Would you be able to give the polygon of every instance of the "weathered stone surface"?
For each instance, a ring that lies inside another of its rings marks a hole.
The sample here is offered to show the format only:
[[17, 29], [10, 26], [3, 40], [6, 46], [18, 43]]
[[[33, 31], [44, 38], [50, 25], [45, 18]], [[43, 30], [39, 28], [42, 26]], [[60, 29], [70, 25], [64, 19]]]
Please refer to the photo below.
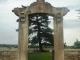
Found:
[[[80, 48], [79, 50], [75, 49], [66, 49], [68, 50], [64, 50], [64, 60], [80, 60]], [[0, 51], [0, 60], [18, 60], [18, 51], [17, 50], [13, 51], [12, 51], [8, 50], [10, 51]]]
[[17, 59], [18, 55], [18, 51], [0, 51], [0, 60], [19, 60]]
[[67, 49], [69, 50], [65, 50], [64, 54], [65, 52], [65, 56], [64, 60], [80, 60], [80, 48], [79, 50], [77, 49], [71, 49], [73, 50]]
[[69, 9], [65, 7], [53, 7], [50, 3], [46, 2], [44, 1], [46, 0], [37, 0], [37, 1], [32, 3], [32, 4], [29, 5], [31, 6], [28, 6], [24, 8], [25, 7], [19, 8], [13, 8], [15, 9], [11, 11], [13, 12], [19, 17], [18, 21], [19, 19], [18, 23], [19, 21], [19, 32], [18, 30], [19, 34], [17, 35], [19, 35], [18, 39], [19, 38], [18, 42], [19, 40], [18, 45], [19, 55], [18, 59], [21, 60], [28, 60], [28, 53], [27, 55], [28, 51], [28, 16], [29, 14], [38, 13], [45, 13], [49, 14], [54, 17], [54, 60], [64, 60], [64, 52], [63, 37], [63, 16], [67, 14], [69, 11]]

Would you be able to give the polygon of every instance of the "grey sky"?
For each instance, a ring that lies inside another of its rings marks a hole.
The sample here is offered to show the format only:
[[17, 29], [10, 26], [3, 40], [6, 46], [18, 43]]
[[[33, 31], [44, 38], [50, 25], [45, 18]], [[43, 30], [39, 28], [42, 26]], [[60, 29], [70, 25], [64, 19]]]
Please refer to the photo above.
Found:
[[[21, 7], [21, 5], [26, 5], [26, 6], [35, 1], [37, 0], [0, 0], [0, 43], [13, 44], [17, 44], [18, 42], [17, 43], [18, 39], [17, 36], [18, 36], [17, 32], [14, 30], [18, 28], [18, 23], [15, 21], [19, 18], [12, 12], [12, 8], [13, 9], [16, 7]], [[67, 44], [68, 45], [73, 45], [73, 44], [76, 39], [80, 40], [80, 36], [79, 38], [80, 34], [80, 26], [79, 28], [80, 24], [80, 21], [77, 17], [78, 15], [76, 11], [75, 10], [80, 8], [80, 0], [73, 0], [75, 1], [71, 0], [55, 0], [57, 1], [51, 0], [45, 0], [51, 3], [54, 7], [67, 7], [71, 10], [70, 11], [65, 17], [64, 15], [64, 40]], [[51, 21], [50, 27], [52, 27], [52, 23]]]

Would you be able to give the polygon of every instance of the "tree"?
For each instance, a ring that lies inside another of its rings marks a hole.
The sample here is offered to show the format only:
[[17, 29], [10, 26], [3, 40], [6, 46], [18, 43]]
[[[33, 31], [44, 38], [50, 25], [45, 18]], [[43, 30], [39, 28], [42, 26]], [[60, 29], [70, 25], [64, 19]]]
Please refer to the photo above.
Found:
[[53, 42], [54, 44], [53, 38], [54, 38], [53, 34], [53, 30], [52, 29], [48, 27], [45, 31], [44, 33], [43, 31], [44, 36], [43, 36], [45, 43], [47, 42], [49, 43], [45, 44], [45, 45], [49, 44], [47, 45], [53, 46], [54, 45]]
[[67, 47], [66, 42], [64, 43], [64, 47]]
[[74, 41], [74, 46], [76, 46], [76, 47], [80, 46], [80, 40], [79, 42], [77, 38], [75, 42]]
[[[37, 36], [35, 36], [32, 38], [32, 40], [28, 41], [31, 42], [31, 44], [36, 44], [36, 43], [39, 43], [39, 50], [42, 51], [42, 42], [46, 41], [47, 42], [48, 41], [49, 42], [49, 41], [52, 41], [51, 36], [54, 36], [52, 34], [53, 31], [49, 27], [48, 25], [50, 23], [48, 20], [50, 19], [48, 19], [48, 15], [47, 14], [33, 14], [33, 15], [29, 15], [29, 26], [33, 26], [32, 29], [33, 32], [37, 33]], [[47, 30], [47, 29], [49, 29]], [[46, 31], [47, 31], [47, 32]], [[50, 36], [51, 35], [51, 36]], [[50, 40], [49, 39], [50, 39]]]
[[79, 16], [78, 17], [80, 20], [80, 9], [75, 11], [78, 11]]

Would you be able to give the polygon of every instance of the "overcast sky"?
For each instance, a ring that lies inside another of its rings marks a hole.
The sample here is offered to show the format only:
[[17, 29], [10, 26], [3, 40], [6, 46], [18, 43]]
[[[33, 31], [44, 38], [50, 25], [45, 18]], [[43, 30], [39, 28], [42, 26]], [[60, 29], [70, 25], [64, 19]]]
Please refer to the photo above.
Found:
[[[18, 33], [14, 30], [18, 28], [18, 23], [15, 21], [19, 18], [12, 12], [12, 8], [13, 9], [16, 7], [21, 7], [21, 5], [25, 5], [25, 6], [29, 5], [33, 2], [37, 0], [0, 0], [0, 44], [17, 44], [18, 42]], [[64, 42], [68, 43], [66, 44], [69, 45], [73, 45], [74, 41], [76, 41], [77, 38], [80, 42], [80, 21], [77, 16], [78, 16], [77, 12], [74, 10], [80, 9], [80, 0], [45, 0], [48, 2], [52, 4], [52, 6], [57, 7], [69, 7], [67, 8], [71, 11], [65, 16], [64, 17]], [[52, 23], [51, 21], [50, 27], [52, 27]]]

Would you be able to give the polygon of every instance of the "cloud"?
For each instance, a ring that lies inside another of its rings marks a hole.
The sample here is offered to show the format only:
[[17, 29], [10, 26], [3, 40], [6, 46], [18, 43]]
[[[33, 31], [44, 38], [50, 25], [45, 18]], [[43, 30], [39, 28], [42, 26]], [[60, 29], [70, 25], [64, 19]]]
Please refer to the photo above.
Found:
[[2, 4], [8, 1], [9, 0], [0, 0], [0, 4]]
[[1, 43], [6, 44], [6, 43], [9, 44], [17, 44], [17, 39], [16, 39], [18, 35], [16, 31], [14, 30], [18, 28], [18, 23], [16, 23], [16, 19], [19, 17], [17, 17], [12, 13], [12, 9], [8, 3], [7, 2], [9, 1], [7, 1], [2, 4], [0, 4], [0, 43], [3, 44]]
[[[30, 3], [37, 1], [35, 0], [0, 0], [0, 43], [8, 43], [9, 45], [9, 43], [13, 44], [17, 44], [18, 42], [17, 37], [18, 39], [18, 35], [16, 31], [14, 30], [18, 28], [18, 23], [15, 21], [19, 18], [12, 12], [12, 8], [13, 9], [16, 7], [21, 7], [21, 5], [25, 5], [26, 6], [32, 4]], [[78, 20], [77, 15], [78, 15], [76, 11], [75, 10], [79, 8], [80, 2], [79, 4], [80, 0], [73, 0], [75, 1], [71, 0], [54, 0], [56, 1], [52, 0], [45, 0], [52, 4], [52, 6], [57, 7], [67, 7], [71, 10], [70, 11], [67, 15], [64, 16], [64, 39], [67, 43], [69, 46], [71, 44], [72, 45], [75, 40], [78, 39], [80, 40], [79, 35], [80, 37], [80, 26], [79, 28], [80, 24], [80, 20]], [[53, 24], [51, 21], [50, 27], [53, 28]]]
[[[75, 40], [76, 42], [76, 39], [79, 39], [80, 42], [80, 20], [78, 19], [68, 19], [70, 20], [67, 19], [65, 20], [63, 20], [63, 28], [64, 32], [63, 30], [64, 36], [64, 42], [66, 42], [68, 46], [69, 45], [73, 45], [74, 43]], [[53, 19], [53, 21], [51, 20], [52, 21], [50, 25], [50, 27], [54, 29], [53, 26], [54, 28], [54, 23], [53, 25], [54, 21]]]
[[78, 29], [64, 29], [64, 40], [67, 44], [68, 45], [73, 45], [77, 38], [78, 39], [79, 39], [80, 42], [80, 28]]
[[78, 19], [75, 19], [71, 20], [63, 20], [63, 24], [65, 29], [75, 29], [80, 28], [80, 20]]
[[18, 39], [18, 34], [15, 29], [16, 29], [16, 26], [9, 24], [6, 22], [4, 22], [0, 21], [0, 44], [18, 44], [17, 40], [18, 41], [17, 37]]
[[80, 42], [80, 20], [78, 19], [71, 19], [69, 20], [64, 20], [64, 24], [63, 22], [64, 28], [64, 40], [67, 44], [68, 45], [73, 45], [77, 38], [78, 39], [79, 39]]
[[[64, 29], [76, 29], [80, 28], [80, 20], [78, 19], [67, 19], [63, 20], [63, 25]], [[54, 24], [54, 20], [50, 20], [51, 22], [49, 26], [52, 28], [55, 26], [53, 26]]]
[[80, 8], [80, 4], [76, 4], [78, 5], [73, 5], [67, 6], [69, 9], [74, 10], [78, 10]]
[[69, 12], [64, 16], [64, 20], [69, 20], [72, 19], [70, 20], [77, 19], [79, 18], [77, 17], [78, 15], [76, 11], [74, 10], [70, 10], [70, 12]]
[[48, 2], [49, 2], [55, 7], [62, 7], [66, 6], [64, 7], [70, 6], [74, 6], [78, 4], [79, 4], [80, 0], [73, 0], [75, 1], [71, 0], [54, 0], [56, 1], [52, 0], [54, 1], [50, 0], [44, 0]]

